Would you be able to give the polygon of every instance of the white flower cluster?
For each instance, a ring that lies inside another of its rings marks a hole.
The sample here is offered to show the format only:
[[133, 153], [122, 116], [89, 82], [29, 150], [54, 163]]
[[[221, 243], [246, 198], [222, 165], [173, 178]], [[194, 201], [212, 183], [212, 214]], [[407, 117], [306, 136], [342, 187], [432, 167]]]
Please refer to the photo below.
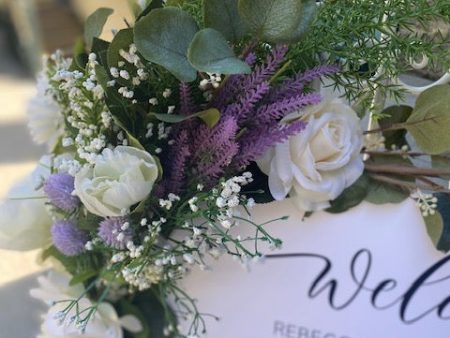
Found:
[[233, 212], [234, 208], [240, 205], [242, 200], [246, 200], [246, 206], [250, 208], [254, 206], [255, 202], [253, 198], [246, 199], [246, 196], [240, 196], [240, 194], [242, 187], [254, 181], [250, 172], [246, 172], [241, 176], [237, 176], [230, 179], [222, 183], [223, 190], [218, 193], [219, 195], [216, 200], [216, 204], [221, 210], [218, 219], [223, 227], [227, 229], [231, 228], [235, 224], [235, 220], [233, 218], [234, 213]]
[[421, 210], [421, 212], [424, 217], [431, 216], [436, 214], [436, 211], [438, 199], [437, 197], [430, 194], [425, 193], [419, 189], [417, 190], [411, 194], [411, 198], [413, 198], [416, 202], [417, 207]]
[[[112, 121], [111, 115], [103, 100], [104, 94], [104, 90], [98, 81], [95, 68], [98, 64], [96, 55], [92, 52], [89, 56], [85, 74], [77, 70], [70, 70], [66, 59], [58, 56], [51, 59], [55, 61], [54, 67], [51, 71], [51, 81], [57, 83], [53, 89], [60, 104], [63, 108], [63, 112], [70, 127], [77, 130], [78, 134], [73, 138], [66, 136], [61, 140], [64, 147], [75, 145], [77, 150], [78, 156], [90, 163], [95, 163], [98, 154], [107, 146], [105, 132], [111, 127]], [[70, 171], [74, 171], [74, 168], [69, 168]]]
[[203, 95], [206, 100], [209, 101], [211, 100], [213, 94], [213, 90], [218, 89], [222, 81], [222, 76], [221, 74], [211, 73], [206, 73], [209, 77], [209, 79], [204, 79], [200, 81], [199, 88], [201, 90], [204, 92]]
[[[118, 89], [118, 93], [124, 97], [128, 99], [133, 99], [133, 104], [138, 102], [134, 99], [135, 93], [134, 87], [138, 86], [144, 81], [148, 79], [149, 75], [146, 71], [141, 59], [137, 53], [137, 49], [135, 44], [131, 44], [127, 50], [121, 49], [119, 53], [123, 60], [118, 62], [117, 67], [110, 67], [110, 73], [115, 80], [111, 81], [109, 85], [112, 87], [120, 79], [122, 79], [130, 82], [129, 86], [122, 86]], [[133, 66], [133, 73], [131, 73], [131, 67], [127, 66], [127, 64]]]

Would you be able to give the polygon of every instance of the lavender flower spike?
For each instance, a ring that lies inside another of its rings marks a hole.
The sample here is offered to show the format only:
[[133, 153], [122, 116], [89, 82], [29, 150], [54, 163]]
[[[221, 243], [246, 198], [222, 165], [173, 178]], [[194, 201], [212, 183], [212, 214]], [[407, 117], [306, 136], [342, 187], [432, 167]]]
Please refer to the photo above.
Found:
[[58, 174], [52, 174], [46, 181], [44, 185], [44, 191], [48, 197], [51, 203], [57, 207], [67, 212], [70, 212], [77, 208], [80, 202], [79, 198], [72, 195], [74, 188], [74, 177], [64, 173], [60, 173]]
[[82, 253], [85, 249], [85, 245], [88, 240], [88, 235], [76, 227], [76, 226], [73, 222], [61, 220], [53, 224], [51, 231], [53, 242], [56, 248], [62, 253], [67, 256], [76, 256]]
[[102, 239], [105, 244], [113, 248], [121, 250], [125, 249], [127, 242], [132, 241], [133, 234], [130, 228], [126, 218], [120, 217], [113, 217], [109, 218], [105, 218], [100, 224], [98, 232], [98, 236]]

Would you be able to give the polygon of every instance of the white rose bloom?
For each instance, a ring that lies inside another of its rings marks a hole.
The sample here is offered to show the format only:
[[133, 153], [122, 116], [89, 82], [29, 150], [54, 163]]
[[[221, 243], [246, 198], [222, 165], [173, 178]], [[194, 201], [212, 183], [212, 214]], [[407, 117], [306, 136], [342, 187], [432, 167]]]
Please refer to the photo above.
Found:
[[0, 248], [4, 249], [24, 251], [45, 247], [51, 243], [51, 237], [50, 228], [52, 224], [52, 220], [49, 215], [45, 206], [46, 198], [38, 198], [46, 196], [42, 189], [34, 190], [50, 173], [46, 167], [49, 163], [50, 157], [46, 156], [40, 159], [40, 163], [30, 176], [21, 182], [12, 187], [5, 200], [0, 205]]
[[[132, 315], [126, 315], [119, 318], [116, 311], [111, 304], [105, 302], [100, 304], [97, 311], [88, 323], [84, 334], [73, 324], [66, 322], [61, 325], [56, 315], [59, 311], [63, 310], [67, 307], [68, 303], [59, 303], [53, 306], [49, 309], [48, 313], [43, 316], [44, 321], [41, 327], [41, 333], [37, 338], [46, 338], [67, 337], [74, 338], [78, 337], [83, 338], [123, 338], [123, 329], [136, 333], [142, 331], [142, 325], [138, 319]], [[76, 299], [85, 291], [80, 284], [76, 286], [68, 286], [71, 278], [68, 274], [52, 271], [46, 276], [42, 276], [38, 278], [39, 288], [30, 290], [31, 296], [41, 300], [48, 304], [54, 301]], [[91, 301], [86, 298], [79, 300], [80, 311], [93, 305]], [[75, 313], [75, 308], [73, 308], [66, 317], [68, 322]]]
[[97, 159], [94, 167], [85, 167], [75, 175], [75, 192], [87, 209], [92, 213], [103, 217], [110, 216], [122, 216], [124, 210], [128, 210], [133, 205], [142, 201], [149, 195], [158, 176], [158, 166], [154, 158], [148, 153], [142, 150], [136, 148], [125, 146], [119, 146], [112, 150], [106, 148]]
[[330, 201], [336, 198], [362, 175], [364, 168], [362, 157], [360, 153], [362, 147], [363, 135], [359, 119], [354, 111], [339, 99], [334, 99], [301, 111], [290, 114], [282, 122], [286, 123], [301, 118], [307, 123], [305, 130], [296, 135], [291, 137], [287, 141], [272, 148], [258, 162], [260, 169], [269, 176], [269, 188], [275, 200], [282, 200], [289, 194], [293, 201], [301, 210], [312, 211], [324, 209], [330, 206]]
[[27, 112], [28, 118], [28, 126], [33, 139], [38, 144], [47, 144], [48, 148], [51, 149], [57, 144], [59, 137], [63, 135], [64, 118], [58, 105], [51, 96], [49, 96], [47, 92], [49, 88], [48, 78], [43, 72], [37, 76], [37, 95], [29, 101]]

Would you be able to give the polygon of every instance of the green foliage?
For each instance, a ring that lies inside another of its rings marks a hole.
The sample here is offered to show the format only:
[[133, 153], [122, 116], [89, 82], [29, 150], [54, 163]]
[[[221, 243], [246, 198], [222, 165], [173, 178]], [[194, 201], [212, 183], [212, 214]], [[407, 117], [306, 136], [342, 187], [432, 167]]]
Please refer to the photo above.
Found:
[[443, 232], [444, 226], [443, 219], [440, 213], [438, 212], [437, 212], [433, 215], [429, 215], [425, 217], [424, 218], [425, 223], [426, 223], [428, 235], [429, 235], [434, 245], [437, 246], [441, 238]]
[[103, 28], [108, 18], [113, 12], [113, 10], [109, 8], [99, 8], [86, 19], [85, 28], [85, 32], [84, 34], [86, 43], [88, 47], [92, 47], [93, 38], [100, 36], [103, 30]]
[[137, 18], [137, 21], [148, 14], [153, 10], [158, 8], [162, 8], [164, 4], [163, 0], [147, 0], [148, 5], [147, 6], [139, 15]]
[[252, 34], [257, 38], [266, 41], [275, 43], [298, 40], [304, 32], [315, 12], [312, 8], [316, 6], [315, 1], [305, 0], [239, 0], [238, 7], [240, 16], [244, 19]]
[[[289, 55], [293, 62], [291, 69], [294, 72], [315, 66], [319, 55], [321, 63], [336, 64], [341, 65], [341, 71], [331, 77], [335, 85], [342, 88], [346, 97], [352, 101], [361, 100], [366, 108], [371, 101], [374, 90], [379, 89], [388, 96], [398, 99], [402, 97], [404, 92], [397, 86], [389, 82], [389, 78], [394, 78], [410, 69], [409, 60], [414, 59], [421, 59], [425, 54], [430, 60], [430, 64], [444, 63], [444, 69], [450, 68], [450, 60], [445, 40], [439, 41], [433, 41], [414, 33], [415, 24], [427, 28], [431, 21], [442, 18], [449, 23], [450, 4], [449, 0], [436, 0], [431, 2], [427, 0], [406, 1], [402, 0], [378, 1], [356, 0], [340, 0], [338, 1], [325, 1], [320, 5], [318, 13], [310, 28], [309, 32], [300, 43], [292, 47]], [[383, 67], [383, 72], [373, 76], [378, 71], [379, 67]], [[398, 31], [409, 32], [400, 37]], [[383, 22], [385, 14], [388, 20]]]
[[247, 26], [238, 13], [238, 0], [204, 0], [204, 18], [205, 26], [219, 31], [230, 41], [239, 41], [247, 34], [248, 30]]
[[417, 100], [415, 108], [406, 123], [406, 127], [414, 138], [419, 148], [430, 154], [439, 154], [450, 150], [450, 85], [439, 85], [431, 88], [420, 95]]
[[338, 198], [331, 202], [331, 207], [326, 210], [327, 212], [332, 213], [341, 213], [346, 211], [360, 204], [365, 198], [367, 194], [369, 187], [369, 177], [364, 173], [355, 183], [343, 191], [342, 193]]
[[409, 197], [409, 191], [405, 190], [393, 185], [371, 179], [365, 200], [373, 204], [379, 205], [383, 204], [392, 203], [397, 204], [402, 202]]
[[194, 36], [198, 30], [197, 24], [191, 16], [182, 10], [172, 7], [160, 9], [155, 9], [136, 23], [134, 30], [134, 39], [138, 50], [147, 60], [165, 67], [181, 81], [188, 82], [194, 81], [197, 76], [197, 72], [189, 63], [187, 57], [187, 52], [190, 44]]
[[196, 33], [190, 45], [188, 52], [188, 60], [198, 71], [223, 74], [231, 74], [250, 73], [251, 69], [247, 64], [236, 57], [232, 48], [228, 44], [224, 36], [217, 30], [210, 28], [206, 28]]
[[[411, 106], [400, 105], [398, 106], [392, 106], [385, 109], [381, 114], [382, 118], [377, 121], [382, 129], [386, 129], [391, 127], [395, 124], [400, 123], [404, 123], [410, 116], [413, 110]], [[396, 145], [400, 148], [407, 144], [405, 137], [407, 132], [403, 128], [398, 130], [389, 130], [383, 131], [383, 135], [385, 138], [385, 145], [387, 149], [390, 149], [392, 145]]]

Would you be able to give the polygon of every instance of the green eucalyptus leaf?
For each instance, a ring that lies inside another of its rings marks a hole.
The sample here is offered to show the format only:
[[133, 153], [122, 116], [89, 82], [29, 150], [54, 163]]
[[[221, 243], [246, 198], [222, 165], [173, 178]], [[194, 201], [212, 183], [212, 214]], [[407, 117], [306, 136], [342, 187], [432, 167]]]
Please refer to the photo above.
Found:
[[85, 27], [85, 31], [84, 35], [86, 43], [89, 48], [92, 46], [93, 38], [100, 36], [103, 30], [103, 28], [108, 18], [114, 11], [110, 8], [99, 8], [86, 19]]
[[168, 8], [155, 9], [136, 23], [134, 30], [134, 39], [138, 50], [147, 60], [160, 65], [167, 69], [181, 81], [186, 82], [190, 82], [195, 80], [197, 76], [197, 72], [188, 61], [187, 56], [188, 49], [191, 42], [198, 30], [197, 24], [193, 18], [185, 12], [177, 8], [167, 7]]
[[406, 124], [408, 130], [416, 141], [418, 147], [429, 154], [439, 154], [450, 150], [450, 85], [439, 85], [431, 88], [422, 93], [417, 99], [416, 106]]
[[444, 228], [444, 224], [443, 219], [440, 213], [438, 212], [437, 212], [433, 215], [424, 216], [424, 220], [426, 225], [428, 234], [430, 237], [434, 245], [437, 246], [440, 240], [443, 233]]
[[196, 33], [190, 45], [188, 52], [188, 61], [198, 70], [204, 72], [227, 74], [235, 74], [250, 73], [251, 71], [250, 66], [235, 56], [234, 52], [228, 44], [224, 36], [218, 31], [211, 28], [206, 28]]
[[280, 42], [289, 43], [294, 43], [299, 41], [302, 39], [309, 29], [316, 16], [318, 5], [317, 7], [316, 0], [302, 0], [302, 7], [301, 11], [302, 15], [297, 27], [290, 33], [288, 37], [284, 39], [280, 39], [279, 43]]
[[409, 192], [400, 188], [396, 186], [381, 182], [372, 179], [370, 182], [367, 194], [365, 200], [373, 204], [380, 205], [390, 203], [397, 204], [402, 202], [409, 197]]
[[369, 186], [369, 177], [364, 173], [355, 183], [343, 191], [343, 192], [338, 198], [331, 202], [331, 207], [325, 210], [330, 213], [341, 213], [346, 211], [360, 204], [364, 199], [366, 197]]
[[258, 38], [276, 43], [289, 41], [293, 42], [299, 39], [304, 32], [314, 13], [311, 9], [311, 1], [315, 3], [315, 1], [309, 0], [238, 0], [238, 6], [239, 14], [249, 27], [250, 31]]
[[[385, 129], [390, 127], [395, 124], [400, 123], [404, 123], [411, 115], [413, 108], [409, 106], [400, 105], [398, 106], [392, 106], [387, 108], [381, 113], [383, 117], [378, 121], [381, 128]], [[385, 144], [387, 149], [391, 149], [391, 145], [395, 145], [400, 148], [405, 145], [407, 145], [406, 139], [405, 139], [407, 131], [404, 129], [397, 130], [385, 131], [384, 130], [383, 135], [385, 138]]]
[[223, 34], [228, 41], [238, 41], [244, 37], [247, 33], [248, 29], [245, 23], [240, 16], [238, 12], [238, 0], [204, 0], [203, 8], [204, 10], [204, 19], [206, 27], [215, 29]]

